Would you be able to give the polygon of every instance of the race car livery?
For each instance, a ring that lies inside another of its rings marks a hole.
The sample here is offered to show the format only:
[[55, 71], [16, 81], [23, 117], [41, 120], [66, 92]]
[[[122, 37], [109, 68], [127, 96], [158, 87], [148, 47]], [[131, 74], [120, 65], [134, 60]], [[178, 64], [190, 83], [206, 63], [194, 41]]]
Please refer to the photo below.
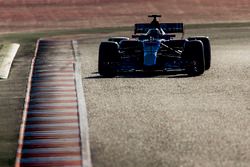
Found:
[[[112, 77], [127, 72], [169, 72], [184, 73], [194, 77], [202, 74], [210, 68], [211, 60], [211, 54], [210, 41], [208, 37], [203, 36], [191, 37], [184, 39], [184, 27], [183, 23], [159, 23], [157, 19], [160, 15], [148, 15], [153, 18], [152, 23], [139, 23], [135, 24], [134, 33], [131, 38], [127, 37], [111, 37], [106, 41], [101, 43], [99, 47], [99, 52], [98, 71], [101, 76]], [[176, 39], [178, 33], [182, 34], [181, 39]]]

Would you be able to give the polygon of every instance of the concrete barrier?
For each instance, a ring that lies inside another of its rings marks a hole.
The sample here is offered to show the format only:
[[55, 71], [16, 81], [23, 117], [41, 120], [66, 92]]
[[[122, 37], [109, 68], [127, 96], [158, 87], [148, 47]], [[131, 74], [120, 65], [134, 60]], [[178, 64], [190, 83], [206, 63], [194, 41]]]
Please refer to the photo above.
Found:
[[20, 47], [20, 44], [14, 43], [12, 44], [4, 44], [0, 45], [0, 79], [7, 79], [9, 75], [10, 69], [15, 56], [17, 52], [19, 47]]

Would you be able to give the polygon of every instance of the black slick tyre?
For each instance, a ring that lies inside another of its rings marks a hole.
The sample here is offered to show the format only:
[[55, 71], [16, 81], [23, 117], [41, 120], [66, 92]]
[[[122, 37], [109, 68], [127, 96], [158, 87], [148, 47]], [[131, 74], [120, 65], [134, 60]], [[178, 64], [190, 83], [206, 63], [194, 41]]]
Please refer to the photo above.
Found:
[[198, 76], [203, 74], [205, 70], [205, 63], [204, 52], [203, 43], [199, 40], [196, 40], [192, 41], [188, 41], [185, 43], [184, 50], [184, 55], [188, 62], [187, 69], [187, 73], [191, 76]]
[[118, 44], [115, 42], [103, 42], [100, 44], [99, 51], [98, 69], [98, 71], [101, 76], [108, 77], [114, 77], [116, 74], [116, 64], [118, 63], [119, 59], [118, 48]]
[[210, 69], [211, 63], [211, 48], [210, 41], [208, 37], [192, 37], [187, 39], [192, 40], [200, 40], [203, 44], [204, 50], [205, 66], [205, 70], [206, 70]]

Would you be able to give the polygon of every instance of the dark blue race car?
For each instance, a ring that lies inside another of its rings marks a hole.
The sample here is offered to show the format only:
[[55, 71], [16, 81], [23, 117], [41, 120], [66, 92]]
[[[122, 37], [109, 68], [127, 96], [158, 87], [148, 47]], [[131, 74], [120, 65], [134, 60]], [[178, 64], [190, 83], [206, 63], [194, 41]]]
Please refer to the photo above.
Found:
[[[111, 37], [105, 42], [101, 42], [99, 49], [99, 55], [98, 70], [100, 75], [107, 77], [112, 77], [127, 72], [170, 72], [185, 73], [191, 76], [197, 76], [202, 74], [210, 68], [211, 60], [211, 55], [210, 42], [208, 37], [198, 36], [200, 37], [190, 37], [183, 40], [184, 32], [183, 23], [159, 23], [157, 19], [160, 15], [150, 15], [153, 19], [152, 23], [143, 23], [135, 24], [135, 29], [132, 38], [124, 37]], [[181, 33], [182, 35], [181, 39], [176, 39], [177, 33]]]

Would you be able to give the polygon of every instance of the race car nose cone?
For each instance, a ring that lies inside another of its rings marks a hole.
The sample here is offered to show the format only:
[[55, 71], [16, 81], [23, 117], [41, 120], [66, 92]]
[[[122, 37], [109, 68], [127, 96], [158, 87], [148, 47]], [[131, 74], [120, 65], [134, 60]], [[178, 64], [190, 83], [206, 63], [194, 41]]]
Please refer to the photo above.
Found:
[[158, 41], [144, 41], [143, 45], [144, 49], [144, 66], [152, 66], [156, 65], [157, 54], [160, 47], [160, 42]]

